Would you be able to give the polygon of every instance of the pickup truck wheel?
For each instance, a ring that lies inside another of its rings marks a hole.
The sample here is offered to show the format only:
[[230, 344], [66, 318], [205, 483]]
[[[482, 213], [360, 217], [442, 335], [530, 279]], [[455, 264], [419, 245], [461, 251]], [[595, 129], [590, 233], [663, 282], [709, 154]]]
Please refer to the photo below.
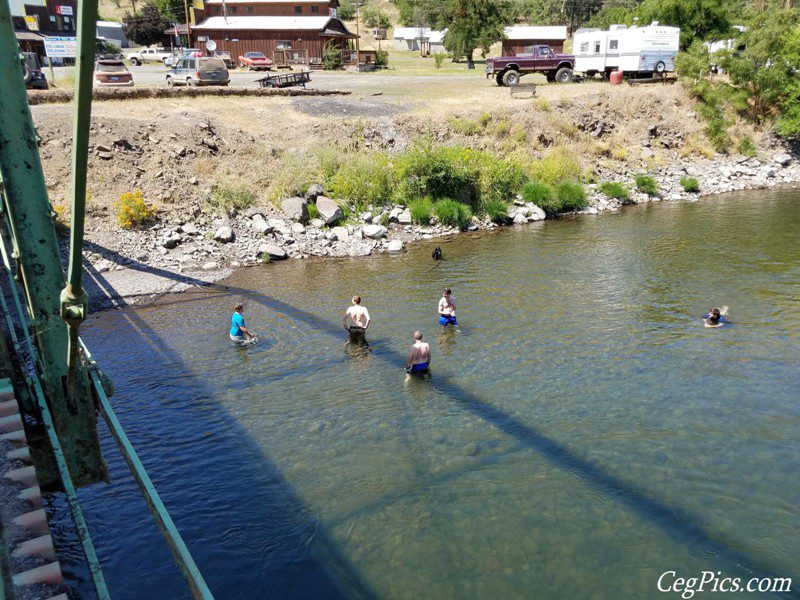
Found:
[[556, 72], [555, 77], [556, 82], [561, 83], [569, 83], [572, 79], [573, 73], [572, 69], [566, 67], [562, 67]]
[[549, 83], [555, 83], [556, 79], [556, 74], [552, 72], [548, 72], [545, 74], [546, 80]]
[[187, 86], [192, 87], [197, 87], [197, 81], [191, 78], [187, 78]]
[[504, 72], [502, 76], [503, 85], [508, 86], [508, 87], [517, 85], [519, 82], [521, 77], [519, 71], [513, 70], [515, 69], [511, 69]]
[[141, 62], [138, 58], [132, 58], [131, 60], [131, 64], [135, 66], [141, 66], [142, 63]]
[[496, 74], [495, 79], [498, 86], [502, 87], [504, 86], [503, 79], [503, 74], [502, 72]]
[[168, 87], [174, 87], [175, 83], [172, 77], [167, 77], [166, 79], [166, 83]]

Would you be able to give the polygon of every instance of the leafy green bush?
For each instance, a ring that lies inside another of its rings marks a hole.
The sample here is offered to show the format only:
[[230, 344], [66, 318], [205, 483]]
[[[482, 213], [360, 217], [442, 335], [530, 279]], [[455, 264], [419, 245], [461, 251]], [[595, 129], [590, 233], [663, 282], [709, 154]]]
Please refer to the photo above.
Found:
[[393, 188], [389, 158], [385, 153], [379, 152], [352, 154], [340, 166], [337, 172], [330, 180], [329, 188], [333, 197], [350, 202], [360, 211], [370, 204], [377, 206], [385, 205], [391, 200]]
[[244, 185], [238, 184], [230, 184], [226, 182], [220, 182], [213, 186], [211, 195], [208, 202], [211, 207], [222, 212], [226, 212], [229, 210], [243, 210], [253, 206], [256, 202], [256, 196], [248, 189]]
[[434, 58], [435, 68], [437, 69], [441, 69], [443, 62], [445, 58], [445, 54], [440, 52], [433, 54]]
[[341, 51], [337, 46], [329, 42], [326, 42], [323, 47], [323, 66], [325, 70], [338, 70], [342, 68], [343, 64], [343, 60]]
[[575, 159], [575, 158], [564, 149], [560, 148], [556, 148], [541, 159], [533, 162], [530, 168], [529, 173], [531, 180], [538, 181], [552, 185], [564, 181], [575, 180], [580, 176], [581, 170], [580, 164]]
[[744, 156], [751, 157], [755, 157], [757, 154], [757, 150], [756, 146], [754, 142], [750, 136], [744, 136], [738, 141], [737, 148], [738, 152]]
[[468, 206], [460, 202], [450, 199], [445, 198], [436, 201], [433, 205], [433, 211], [441, 224], [459, 228], [460, 229], [465, 229], [469, 223], [472, 216], [472, 212]]
[[609, 198], [624, 201], [628, 200], [630, 196], [628, 188], [624, 185], [618, 182], [602, 182], [599, 187], [600, 191]]
[[489, 112], [485, 111], [478, 116], [478, 121], [482, 128], [486, 128], [492, 120], [492, 116]]
[[389, 62], [389, 55], [388, 51], [379, 49], [380, 50], [376, 50], [375, 66], [384, 67], [388, 66]]
[[657, 182], [654, 178], [645, 174], [636, 174], [634, 178], [637, 190], [650, 196], [658, 196], [659, 191]]
[[474, 206], [480, 197], [479, 169], [476, 159], [478, 154], [467, 148], [456, 146], [446, 146], [434, 147], [430, 145], [421, 145], [413, 148], [398, 157], [395, 162], [395, 177], [398, 182], [398, 193], [401, 199], [410, 199], [428, 196], [434, 199], [445, 198], [452, 198]]
[[433, 204], [430, 198], [424, 198], [412, 200], [408, 204], [408, 208], [413, 222], [422, 225], [429, 225], [431, 217], [433, 213]]
[[584, 210], [588, 205], [584, 188], [580, 183], [571, 181], [565, 181], [556, 186], [556, 193], [557, 199], [561, 206], [560, 212], [566, 212], [576, 210]]
[[497, 199], [484, 201], [481, 208], [494, 223], [503, 224], [509, 222], [508, 205], [505, 201]]
[[145, 224], [153, 220], [157, 211], [156, 207], [146, 202], [140, 189], [133, 192], [126, 192], [121, 195], [119, 201], [115, 203], [117, 214], [118, 224], [124, 229], [131, 229]]
[[525, 201], [533, 203], [541, 207], [545, 204], [552, 202], [555, 197], [555, 190], [551, 185], [537, 181], [533, 181], [526, 184], [522, 190], [522, 196]]
[[378, 28], [387, 29], [391, 27], [391, 21], [387, 13], [375, 6], [368, 5], [363, 8], [362, 17], [364, 23], [371, 28]]
[[697, 193], [700, 189], [699, 181], [693, 177], [682, 177], [680, 180], [680, 184], [681, 184], [685, 192], [692, 193]]

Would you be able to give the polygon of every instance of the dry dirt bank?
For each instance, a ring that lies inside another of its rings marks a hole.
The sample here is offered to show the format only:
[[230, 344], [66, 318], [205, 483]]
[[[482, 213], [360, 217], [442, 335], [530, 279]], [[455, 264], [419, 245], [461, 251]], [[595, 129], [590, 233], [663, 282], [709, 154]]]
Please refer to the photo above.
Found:
[[[345, 97], [234, 97], [168, 98], [99, 102], [93, 107], [87, 229], [88, 257], [100, 273], [132, 266], [178, 272], [206, 269], [209, 279], [217, 269], [261, 262], [265, 242], [290, 256], [325, 255], [363, 255], [388, 249], [390, 238], [406, 241], [446, 233], [442, 228], [418, 228], [402, 222], [374, 240], [363, 235], [364, 222], [352, 222], [346, 234], [334, 235], [318, 223], [300, 228], [281, 211], [275, 197], [276, 185], [291, 169], [302, 171], [319, 148], [336, 145], [365, 150], [402, 151], [422, 138], [441, 144], [457, 143], [501, 155], [524, 152], [536, 158], [559, 146], [578, 158], [588, 179], [629, 181], [634, 173], [646, 172], [658, 179], [663, 199], [686, 198], [677, 181], [688, 173], [699, 178], [703, 193], [779, 185], [800, 179], [796, 161], [770, 135], [742, 127], [738, 133], [752, 138], [759, 150], [756, 157], [714, 155], [702, 132], [702, 125], [680, 85], [651, 87], [610, 86], [600, 83], [540, 87], [536, 99], [509, 98], [508, 91], [471, 79], [461, 88], [454, 82], [441, 85], [450, 92], [406, 101], [402, 88], [378, 96], [371, 85], [386, 86], [390, 76], [377, 81], [364, 78], [364, 90]], [[69, 105], [44, 105], [31, 107], [42, 142], [41, 151], [49, 193], [54, 206], [68, 203], [71, 109]], [[141, 231], [124, 231], [116, 224], [114, 204], [122, 193], [138, 189], [160, 209], [157, 224]], [[218, 214], [206, 202], [215, 185], [244, 185], [259, 202], [243, 214]], [[590, 211], [615, 210], [620, 204], [606, 200], [591, 188]], [[517, 223], [537, 217], [535, 212], [519, 206]], [[144, 294], [154, 283], [135, 284], [135, 295]], [[215, 241], [215, 234], [229, 226], [232, 234]], [[254, 215], [262, 215], [267, 225], [255, 224]], [[490, 227], [488, 222], [476, 222], [475, 227]], [[634, 194], [634, 201], [650, 200]]]

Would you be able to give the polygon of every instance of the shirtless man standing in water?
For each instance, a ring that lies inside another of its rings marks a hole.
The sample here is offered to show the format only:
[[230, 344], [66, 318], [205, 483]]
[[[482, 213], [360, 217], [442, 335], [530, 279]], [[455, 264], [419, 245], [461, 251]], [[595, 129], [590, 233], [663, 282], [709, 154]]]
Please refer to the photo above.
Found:
[[366, 345], [365, 333], [371, 321], [369, 314], [366, 308], [361, 305], [361, 299], [359, 295], [352, 298], [352, 306], [347, 309], [343, 318], [343, 326], [348, 331], [351, 342], [360, 345]]
[[422, 341], [422, 333], [416, 330], [413, 335], [414, 343], [410, 349], [405, 367], [408, 374], [424, 374], [428, 373], [431, 360], [431, 354], [429, 344]]
[[456, 317], [456, 305], [455, 300], [452, 296], [452, 291], [448, 288], [443, 291], [442, 296], [438, 304], [438, 312], [440, 316], [439, 323], [442, 327], [449, 325], [457, 326], [458, 325]]

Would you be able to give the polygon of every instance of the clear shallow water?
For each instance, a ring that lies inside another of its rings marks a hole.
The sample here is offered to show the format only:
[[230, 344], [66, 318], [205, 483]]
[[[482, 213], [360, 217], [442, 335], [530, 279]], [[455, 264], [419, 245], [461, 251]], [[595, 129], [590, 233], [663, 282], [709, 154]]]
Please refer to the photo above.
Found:
[[[524, 597], [657, 598], [656, 580], [667, 569], [689, 577], [709, 569], [733, 576], [769, 574], [800, 578], [800, 470], [798, 466], [800, 419], [800, 194], [759, 192], [686, 203], [637, 207], [616, 215], [568, 219], [441, 243], [446, 260], [432, 269], [431, 242], [398, 257], [287, 262], [240, 272], [218, 289], [173, 297], [155, 306], [97, 315], [86, 328], [88, 344], [116, 385], [115, 407], [214, 593], [220, 598], [298, 597], [473, 598]], [[186, 598], [188, 593], [116, 450], [104, 432], [113, 483], [80, 492], [114, 598]], [[373, 318], [370, 353], [348, 352], [339, 320], [350, 296], [360, 293]], [[421, 328], [434, 349], [432, 380], [404, 383], [403, 362], [413, 329]], [[247, 324], [260, 334], [258, 346], [233, 349], [226, 337], [231, 305], [243, 299]], [[436, 303], [442, 287], [451, 286], [459, 303], [460, 333], [443, 335], [436, 324]], [[730, 305], [732, 326], [706, 330], [699, 318], [709, 306]]]

